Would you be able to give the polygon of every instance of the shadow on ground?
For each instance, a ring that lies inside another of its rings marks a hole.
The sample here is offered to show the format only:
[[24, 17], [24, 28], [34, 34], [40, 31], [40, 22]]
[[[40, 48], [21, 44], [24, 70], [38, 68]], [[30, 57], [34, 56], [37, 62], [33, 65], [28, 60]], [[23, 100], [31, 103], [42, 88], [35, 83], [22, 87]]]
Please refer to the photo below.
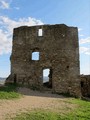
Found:
[[28, 88], [23, 87], [19, 87], [18, 90], [19, 93], [24, 95], [31, 96], [45, 97], [52, 98], [64, 98], [62, 99], [67, 98], [65, 96], [52, 93], [52, 91], [42, 91], [32, 90]]
[[55, 94], [56, 93], [52, 93], [52, 90], [47, 91], [49, 90], [44, 91], [32, 90], [29, 88], [23, 87], [19, 87], [16, 85], [11, 85], [13, 84], [9, 85], [1, 85], [0, 87], [0, 91], [5, 92], [15, 92], [19, 93], [23, 95], [30, 96], [44, 97], [51, 98], [64, 98], [62, 99], [67, 98], [67, 96]]
[[4, 85], [0, 85], [0, 91], [7, 92], [12, 92], [17, 91], [17, 86], [15, 85], [6, 85], [2, 84]]

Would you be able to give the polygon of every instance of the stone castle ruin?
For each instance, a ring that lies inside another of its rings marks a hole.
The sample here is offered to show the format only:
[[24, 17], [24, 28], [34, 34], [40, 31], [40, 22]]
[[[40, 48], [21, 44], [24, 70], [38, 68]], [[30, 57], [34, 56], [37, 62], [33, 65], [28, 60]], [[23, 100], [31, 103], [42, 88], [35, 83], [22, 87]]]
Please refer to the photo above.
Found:
[[[26, 26], [19, 27], [14, 29], [13, 38], [13, 44], [11, 58], [10, 57], [11, 63], [11, 73], [7, 81], [8, 82], [16, 83], [32, 87], [36, 87], [41, 89], [45, 86], [48, 88], [52, 89], [53, 92], [62, 93], [68, 93], [71, 95], [76, 96], [80, 96], [81, 94], [80, 81], [80, 77], [79, 58], [79, 52], [78, 35], [78, 31], [77, 27], [69, 27], [63, 24], [58, 24], [54, 25], [46, 25], [34, 26], [30, 27]], [[44, 83], [44, 70], [46, 70], [47, 68], [49, 72], [48, 75], [48, 81]]]

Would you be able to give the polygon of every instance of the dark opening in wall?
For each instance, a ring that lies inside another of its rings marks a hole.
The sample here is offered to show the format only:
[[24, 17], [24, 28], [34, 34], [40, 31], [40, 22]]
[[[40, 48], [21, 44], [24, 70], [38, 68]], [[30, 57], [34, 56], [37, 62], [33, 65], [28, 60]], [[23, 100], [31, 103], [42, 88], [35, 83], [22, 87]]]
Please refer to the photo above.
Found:
[[39, 60], [39, 54], [41, 53], [37, 52], [32, 52], [32, 60], [37, 60], [35, 61]]
[[43, 30], [42, 29], [38, 29], [38, 36], [43, 36]]
[[84, 82], [82, 80], [81, 82], [81, 87], [83, 87], [84, 86]]
[[17, 81], [17, 77], [15, 73], [14, 75], [14, 83], [15, 85]]
[[52, 69], [48, 68], [47, 69], [43, 69], [43, 85], [49, 88], [52, 88]]
[[69, 67], [70, 66], [67, 66], [67, 70]]

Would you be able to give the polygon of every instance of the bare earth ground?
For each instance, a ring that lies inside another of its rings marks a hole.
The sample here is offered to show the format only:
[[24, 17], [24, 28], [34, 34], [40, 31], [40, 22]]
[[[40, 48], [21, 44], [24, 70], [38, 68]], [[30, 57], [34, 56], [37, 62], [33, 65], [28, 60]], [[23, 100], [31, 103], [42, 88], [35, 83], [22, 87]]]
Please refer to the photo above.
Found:
[[19, 93], [20, 93], [24, 94], [22, 98], [13, 100], [0, 100], [0, 120], [5, 120], [6, 116], [9, 120], [11, 116], [12, 117], [13, 117], [17, 114], [20, 114], [21, 112], [25, 112], [29, 110], [38, 109], [43, 109], [50, 110], [54, 111], [54, 110], [58, 112], [66, 112], [75, 108], [76, 106], [72, 104], [68, 103], [70, 102], [66, 102], [67, 100], [68, 99], [68, 100], [72, 98], [67, 98], [66, 98], [62, 96], [54, 94], [53, 94], [46, 92], [33, 91], [29, 89], [25, 88], [19, 88]]

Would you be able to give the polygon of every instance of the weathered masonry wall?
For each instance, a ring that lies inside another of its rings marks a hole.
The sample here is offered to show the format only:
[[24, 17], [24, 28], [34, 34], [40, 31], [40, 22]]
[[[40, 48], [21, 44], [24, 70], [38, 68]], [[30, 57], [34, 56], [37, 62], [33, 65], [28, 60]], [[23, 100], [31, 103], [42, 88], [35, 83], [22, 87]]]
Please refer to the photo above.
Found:
[[82, 95], [86, 97], [90, 97], [90, 75], [81, 75], [81, 89]]
[[[10, 77], [12, 82], [17, 82], [17, 83], [31, 86], [35, 86], [40, 88], [43, 86], [42, 77], [42, 73], [43, 69], [48, 68], [52, 69], [52, 90], [59, 93], [68, 93], [75, 96], [80, 96], [81, 92], [80, 92], [79, 65], [79, 55], [78, 36], [78, 31], [76, 27], [69, 27], [63, 24], [58, 24], [60, 25], [43, 25], [30, 27], [24, 26], [17, 28], [14, 29], [13, 40], [13, 45], [11, 59], [11, 73]], [[35, 61], [36, 60], [32, 60], [32, 53], [35, 52], [39, 52], [39, 60]], [[40, 36], [38, 36], [38, 30], [41, 29], [42, 29], [42, 35]]]

